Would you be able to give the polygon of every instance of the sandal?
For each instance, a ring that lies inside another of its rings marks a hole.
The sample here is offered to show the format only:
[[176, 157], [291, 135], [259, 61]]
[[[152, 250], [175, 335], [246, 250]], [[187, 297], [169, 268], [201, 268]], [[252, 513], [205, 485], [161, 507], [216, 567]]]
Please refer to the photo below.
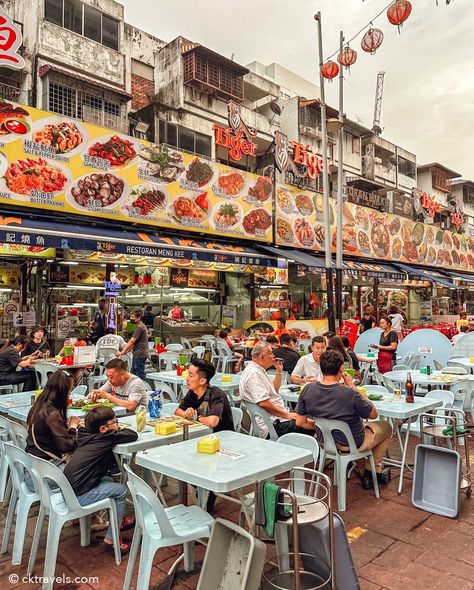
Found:
[[[121, 555], [122, 556], [127, 555], [130, 550], [130, 545], [126, 543], [125, 544], [120, 536], [119, 538], [119, 547]], [[107, 549], [108, 551], [115, 552], [113, 543], [106, 543], [104, 540], [103, 544]]]
[[[135, 526], [135, 519], [131, 518], [125, 518], [121, 520], [120, 532], [123, 532], [134, 528]], [[101, 534], [103, 535], [96, 535], [96, 539], [101, 540], [101, 539], [105, 539], [105, 534]]]

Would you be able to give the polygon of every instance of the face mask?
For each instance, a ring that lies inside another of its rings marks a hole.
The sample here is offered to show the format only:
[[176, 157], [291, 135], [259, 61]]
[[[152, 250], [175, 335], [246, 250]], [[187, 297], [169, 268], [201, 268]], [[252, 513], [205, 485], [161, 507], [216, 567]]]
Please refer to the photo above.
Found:
[[76, 344], [77, 340], [77, 338], [70, 338], [69, 340], [70, 344]]
[[136, 324], [136, 320], [134, 319], [130, 319], [130, 321], [132, 324]]

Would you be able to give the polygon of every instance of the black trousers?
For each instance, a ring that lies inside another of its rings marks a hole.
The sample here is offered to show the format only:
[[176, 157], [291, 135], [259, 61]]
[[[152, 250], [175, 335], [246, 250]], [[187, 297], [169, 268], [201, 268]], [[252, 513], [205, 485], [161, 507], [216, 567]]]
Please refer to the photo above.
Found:
[[19, 372], [8, 373], [4, 373], [0, 374], [0, 385], [10, 385], [23, 384], [23, 391], [31, 391], [36, 390], [37, 386], [36, 375], [36, 371], [17, 371]]
[[308, 430], [297, 426], [295, 419], [282, 421], [278, 420], [274, 421], [274, 426], [278, 437], [282, 436], [289, 433], [299, 433], [308, 435], [313, 436], [315, 435], [315, 430]]

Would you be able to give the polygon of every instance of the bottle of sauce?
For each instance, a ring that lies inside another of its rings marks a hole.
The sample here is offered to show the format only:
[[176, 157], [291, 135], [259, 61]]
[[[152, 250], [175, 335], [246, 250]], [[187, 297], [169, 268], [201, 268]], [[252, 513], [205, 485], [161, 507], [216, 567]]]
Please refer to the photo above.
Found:
[[406, 396], [406, 402], [409, 403], [414, 403], [414, 385], [412, 381], [411, 374], [412, 373], [408, 373], [406, 382], [405, 386]]

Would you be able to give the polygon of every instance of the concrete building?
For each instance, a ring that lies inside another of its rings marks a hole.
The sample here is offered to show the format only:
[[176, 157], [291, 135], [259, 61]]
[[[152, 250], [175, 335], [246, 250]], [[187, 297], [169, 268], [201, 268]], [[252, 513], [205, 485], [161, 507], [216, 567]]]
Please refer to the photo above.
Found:
[[285, 100], [296, 97], [302, 97], [306, 99], [315, 99], [320, 97], [320, 91], [319, 87], [301, 76], [279, 64], [275, 63], [265, 65], [255, 60], [246, 66], [250, 71], [261, 77], [269, 80], [280, 87], [280, 97]]
[[434, 222], [441, 224], [441, 227], [448, 229], [451, 225], [450, 215], [459, 211], [461, 203], [457, 203], [452, 194], [452, 181], [461, 177], [461, 174], [450, 169], [439, 163], [435, 162], [418, 166], [417, 171], [418, 179], [417, 184], [417, 188], [428, 196], [434, 199], [436, 203], [440, 205], [440, 211], [435, 215]]
[[129, 132], [129, 121], [126, 114], [133, 108], [139, 108], [145, 105], [154, 89], [154, 51], [162, 46], [165, 42], [124, 23], [124, 6], [113, 0], [84, 0], [80, 2], [69, 0], [1, 0], [1, 4], [6, 12], [22, 27], [24, 40], [22, 50], [27, 66], [21, 73], [0, 68], [0, 92], [4, 98], [13, 100], [122, 131]]

